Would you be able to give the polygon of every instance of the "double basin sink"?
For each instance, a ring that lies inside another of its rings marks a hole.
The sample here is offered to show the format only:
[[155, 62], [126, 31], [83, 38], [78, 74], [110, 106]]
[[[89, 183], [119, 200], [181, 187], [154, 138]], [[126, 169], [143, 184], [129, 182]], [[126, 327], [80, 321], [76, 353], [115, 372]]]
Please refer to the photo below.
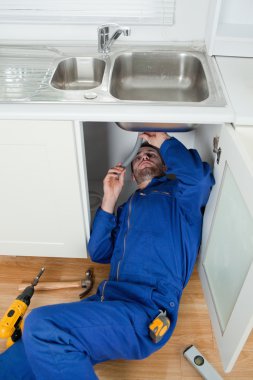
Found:
[[146, 50], [136, 51], [125, 50], [104, 56], [87, 56], [66, 58], [60, 61], [54, 71], [49, 85], [54, 89], [61, 92], [67, 97], [85, 99], [91, 102], [128, 103], [133, 102], [138, 104], [143, 103], [165, 104], [197, 106], [224, 106], [225, 102], [211, 59], [203, 51], [185, 50]]

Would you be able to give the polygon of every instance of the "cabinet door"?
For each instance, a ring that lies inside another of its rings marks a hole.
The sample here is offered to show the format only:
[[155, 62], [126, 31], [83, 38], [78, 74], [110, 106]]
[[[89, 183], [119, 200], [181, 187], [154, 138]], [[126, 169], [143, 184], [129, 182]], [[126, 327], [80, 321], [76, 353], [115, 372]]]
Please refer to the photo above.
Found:
[[212, 191], [206, 210], [203, 229], [203, 236], [199, 267], [200, 276], [208, 306], [214, 332], [225, 372], [230, 372], [253, 326], [253, 198], [253, 170], [251, 162], [248, 158], [236, 132], [230, 125], [223, 127], [219, 142], [221, 150], [220, 162], [215, 164], [214, 173], [216, 183]]
[[75, 126], [73, 122], [57, 121], [0, 121], [0, 128], [0, 210], [0, 254], [32, 256], [75, 257], [87, 257], [86, 250], [85, 228], [83, 208], [83, 199], [80, 187], [80, 175], [76, 147]]

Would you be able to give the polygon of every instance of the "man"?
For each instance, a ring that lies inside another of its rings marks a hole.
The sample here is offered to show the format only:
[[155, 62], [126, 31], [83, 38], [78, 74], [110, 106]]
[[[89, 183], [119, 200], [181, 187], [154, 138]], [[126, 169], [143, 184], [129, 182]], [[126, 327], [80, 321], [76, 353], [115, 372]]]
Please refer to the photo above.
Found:
[[[96, 214], [88, 247], [91, 258], [96, 262], [111, 263], [109, 279], [100, 284], [96, 294], [81, 302], [49, 306], [34, 309], [26, 319], [23, 337], [0, 357], [0, 378], [5, 380], [16, 379], [34, 380], [32, 379], [92, 380], [97, 379], [92, 365], [106, 360], [122, 358], [127, 359], [141, 359], [162, 347], [169, 339], [176, 325], [179, 304], [183, 289], [186, 285], [192, 272], [201, 241], [203, 211], [208, 199], [209, 193], [214, 182], [208, 163], [203, 163], [195, 150], [188, 150], [177, 140], [160, 131], [140, 134], [150, 145], [142, 146], [132, 163], [133, 176], [137, 183], [138, 188], [125, 204], [118, 208], [117, 217], [113, 214], [115, 206], [124, 184], [125, 169], [119, 164], [109, 170], [104, 180], [104, 195], [101, 207]], [[149, 326], [161, 311], [171, 320], [169, 329], [158, 343], [153, 342], [149, 333]], [[170, 181], [164, 172], [175, 174], [176, 179]]]

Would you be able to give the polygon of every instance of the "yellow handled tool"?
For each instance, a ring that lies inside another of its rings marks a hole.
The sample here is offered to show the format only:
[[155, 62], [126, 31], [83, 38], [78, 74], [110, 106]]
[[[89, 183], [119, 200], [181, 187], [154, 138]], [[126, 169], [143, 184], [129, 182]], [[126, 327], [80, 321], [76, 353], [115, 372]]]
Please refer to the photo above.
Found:
[[20, 338], [22, 334], [23, 322], [23, 318], [25, 314], [30, 303], [32, 297], [34, 293], [34, 288], [37, 284], [39, 280], [45, 269], [46, 268], [42, 268], [38, 274], [30, 285], [26, 287], [22, 293], [17, 297], [9, 308], [6, 312], [3, 317], [0, 321], [0, 338], [7, 338], [7, 347], [11, 346], [15, 342]]
[[153, 320], [149, 326], [149, 334], [151, 338], [154, 343], [158, 343], [163, 337], [168, 330], [170, 326], [170, 321], [168, 317], [166, 315], [166, 311], [161, 311], [160, 309], [160, 314]]

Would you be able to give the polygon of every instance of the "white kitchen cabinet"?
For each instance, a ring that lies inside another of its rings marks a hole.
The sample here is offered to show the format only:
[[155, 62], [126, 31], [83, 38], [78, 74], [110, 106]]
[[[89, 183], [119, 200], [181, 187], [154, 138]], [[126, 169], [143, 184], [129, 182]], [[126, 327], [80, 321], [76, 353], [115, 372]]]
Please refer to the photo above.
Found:
[[88, 216], [84, 174], [86, 170], [79, 168], [78, 161], [82, 166], [84, 161], [80, 158], [83, 154], [82, 148], [79, 143], [81, 130], [79, 123], [67, 121], [16, 121], [0, 121], [0, 171], [1, 175], [0, 198], [0, 236], [0, 254], [9, 255], [68, 257], [87, 257], [86, 246], [86, 240], [89, 232], [87, 220]]
[[253, 236], [253, 167], [252, 160], [253, 132], [251, 128], [234, 129], [231, 125], [223, 126], [218, 145], [221, 150], [220, 161], [214, 165], [214, 174], [216, 183], [212, 191], [205, 213], [201, 254], [199, 262], [199, 271], [216, 339], [224, 369], [227, 373], [231, 370], [253, 326]]

